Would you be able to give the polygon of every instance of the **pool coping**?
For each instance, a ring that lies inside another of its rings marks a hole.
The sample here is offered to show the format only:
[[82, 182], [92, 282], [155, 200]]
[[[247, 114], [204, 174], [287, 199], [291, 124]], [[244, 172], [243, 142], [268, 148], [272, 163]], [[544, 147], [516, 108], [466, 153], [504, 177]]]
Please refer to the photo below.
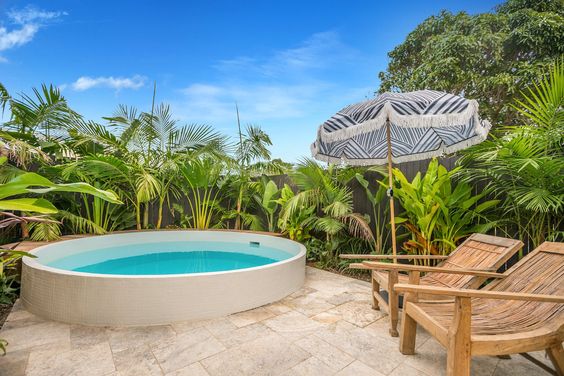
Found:
[[[208, 275], [216, 275], [228, 273], [233, 273], [263, 269], [275, 265], [279, 265], [292, 262], [306, 255], [307, 251], [304, 245], [293, 240], [275, 236], [297, 245], [300, 251], [295, 255], [289, 258], [275, 262], [255, 267], [213, 272], [187, 273], [148, 275], [107, 274], [84, 272], [80, 272], [57, 268], [45, 265], [39, 262], [34, 258], [26, 256], [22, 257], [22, 263], [33, 268], [55, 273], [70, 275], [76, 275], [84, 277], [93, 276], [108, 278], [131, 278], [140, 279], [184, 277]], [[123, 234], [136, 233], [159, 232], [163, 230], [129, 230], [125, 231], [119, 231], [98, 235], [87, 236], [61, 240], [38, 246], [27, 252], [33, 255], [42, 249], [58, 243], [80, 241], [86, 238], [93, 237], [102, 237]], [[262, 236], [273, 236], [268, 232], [246, 231], [242, 230], [232, 231], [222, 229], [220, 230], [210, 229], [206, 230], [188, 229], [164, 229], [163, 231], [178, 232], [229, 232], [247, 234], [252, 234]]]

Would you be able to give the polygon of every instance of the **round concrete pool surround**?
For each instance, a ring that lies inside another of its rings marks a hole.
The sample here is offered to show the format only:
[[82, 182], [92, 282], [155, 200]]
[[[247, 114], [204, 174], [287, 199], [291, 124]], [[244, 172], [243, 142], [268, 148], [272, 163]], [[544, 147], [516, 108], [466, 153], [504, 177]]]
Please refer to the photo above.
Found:
[[[304, 246], [291, 240], [258, 233], [215, 231], [169, 230], [118, 233], [63, 241], [36, 248], [32, 251], [38, 258], [24, 257], [22, 265], [22, 281], [21, 298], [27, 310], [43, 318], [70, 323], [99, 326], [112, 325], [127, 326], [164, 324], [195, 319], [211, 318], [247, 310], [279, 300], [300, 288], [305, 280], [305, 261], [306, 251]], [[206, 241], [240, 242], [244, 244], [258, 242], [266, 246], [280, 249], [293, 255], [287, 259], [258, 267], [226, 271], [188, 274], [153, 275], [118, 275], [83, 273], [49, 267], [42, 263], [42, 257], [61, 257], [98, 248], [108, 245], [174, 241]]]

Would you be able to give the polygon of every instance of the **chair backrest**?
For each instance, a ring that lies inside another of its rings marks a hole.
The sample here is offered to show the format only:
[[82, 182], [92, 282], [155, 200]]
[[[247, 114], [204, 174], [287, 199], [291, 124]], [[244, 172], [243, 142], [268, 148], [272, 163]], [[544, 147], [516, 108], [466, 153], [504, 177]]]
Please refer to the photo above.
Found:
[[[508, 276], [484, 286], [484, 290], [564, 296], [564, 243], [545, 242], [504, 273]], [[500, 318], [493, 324], [482, 329], [484, 334], [507, 333], [518, 333], [543, 328], [550, 330], [556, 330], [560, 332], [560, 342], [564, 337], [564, 304], [559, 304], [531, 301], [497, 300], [480, 299], [473, 302], [473, 310], [484, 312], [489, 316]]]
[[564, 296], [564, 243], [550, 242], [545, 242], [538, 247], [513, 266], [505, 273], [507, 277], [493, 282], [484, 288], [485, 290], [512, 292], [554, 295]]
[[[523, 245], [523, 241], [482, 234], [473, 234], [454, 250], [446, 260], [439, 264], [440, 267], [451, 268], [459, 268], [480, 270], [487, 271], [496, 271], [516, 253]], [[461, 275], [438, 273], [429, 273], [422, 278], [433, 284], [447, 287], [468, 288], [477, 288], [481, 286], [485, 280], [484, 278], [467, 275]]]

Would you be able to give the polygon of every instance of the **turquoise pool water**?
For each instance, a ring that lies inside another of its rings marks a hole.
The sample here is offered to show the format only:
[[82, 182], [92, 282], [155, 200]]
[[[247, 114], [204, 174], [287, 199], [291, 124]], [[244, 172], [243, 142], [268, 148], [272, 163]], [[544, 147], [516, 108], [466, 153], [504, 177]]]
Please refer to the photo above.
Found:
[[256, 267], [280, 261], [292, 257], [290, 253], [277, 249], [263, 246], [257, 243], [191, 242], [171, 242], [132, 244], [101, 248], [94, 250], [75, 254], [46, 262], [47, 266], [73, 271], [103, 274], [128, 275], [157, 275], [214, 272], [249, 268]]

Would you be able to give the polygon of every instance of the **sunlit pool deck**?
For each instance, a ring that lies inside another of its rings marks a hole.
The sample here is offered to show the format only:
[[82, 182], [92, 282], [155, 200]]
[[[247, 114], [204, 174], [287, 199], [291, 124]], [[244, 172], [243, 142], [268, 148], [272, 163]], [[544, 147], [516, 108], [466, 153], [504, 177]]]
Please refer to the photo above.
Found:
[[[278, 302], [245, 312], [209, 320], [189, 321], [171, 325], [143, 327], [91, 327], [64, 324], [40, 319], [24, 310], [20, 302], [16, 303], [0, 334], [10, 342], [8, 355], [0, 358], [0, 375], [86, 375], [90, 376], [147, 375], [301, 375], [378, 376], [382, 375], [433, 376], [444, 374], [446, 357], [444, 349], [423, 331], [418, 335], [417, 356], [404, 356], [398, 350], [398, 339], [389, 337], [386, 316], [371, 309], [369, 301], [370, 288], [369, 283], [308, 267], [306, 284], [301, 290]], [[473, 375], [501, 376], [542, 375], [546, 373], [520, 356], [514, 356], [510, 359], [500, 359], [496, 357], [476, 357], [473, 362]], [[536, 358], [549, 364], [543, 353], [533, 353]]]

